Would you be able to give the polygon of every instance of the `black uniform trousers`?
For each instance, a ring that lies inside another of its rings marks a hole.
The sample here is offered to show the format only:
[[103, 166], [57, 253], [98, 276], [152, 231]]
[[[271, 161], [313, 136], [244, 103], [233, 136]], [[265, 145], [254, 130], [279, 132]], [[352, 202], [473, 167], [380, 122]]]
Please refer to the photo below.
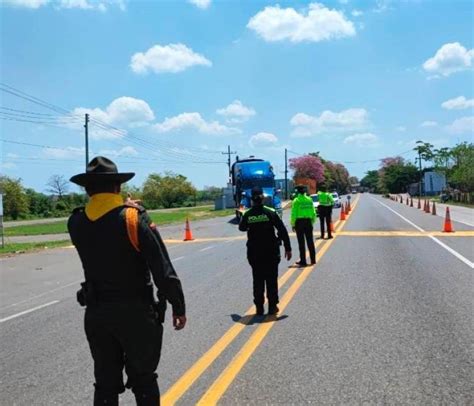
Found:
[[95, 388], [94, 405], [118, 405], [118, 394], [124, 392], [123, 373], [124, 366], [128, 379], [125, 387], [132, 388], [139, 406], [159, 405], [160, 392], [158, 387], [156, 370], [159, 362], [161, 351], [163, 328], [151, 306], [146, 304], [102, 303], [97, 305], [87, 307], [85, 315], [85, 330], [94, 362]]
[[330, 227], [332, 216], [332, 206], [327, 206], [319, 205], [318, 208], [318, 214], [320, 222], [321, 238], [324, 238], [325, 230], [325, 224], [326, 222], [328, 237], [331, 237], [331, 231]]
[[311, 262], [316, 262], [316, 255], [314, 242], [313, 237], [313, 226], [310, 218], [301, 218], [295, 220], [295, 229], [297, 237], [300, 256], [300, 260], [303, 264], [306, 263], [306, 254], [305, 239], [308, 246], [310, 257]]
[[254, 302], [256, 306], [263, 306], [264, 300], [265, 286], [268, 302], [270, 307], [279, 304], [278, 287], [278, 265], [280, 261], [280, 257], [275, 257], [273, 258], [269, 258], [265, 260], [252, 258], [248, 258], [250, 264], [252, 269], [253, 279], [253, 288]]

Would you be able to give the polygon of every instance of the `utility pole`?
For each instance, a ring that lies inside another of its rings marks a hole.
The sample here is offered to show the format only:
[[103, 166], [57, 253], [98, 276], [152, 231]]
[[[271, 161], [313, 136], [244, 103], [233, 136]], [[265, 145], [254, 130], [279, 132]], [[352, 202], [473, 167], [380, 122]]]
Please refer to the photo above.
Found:
[[231, 155], [233, 155], [237, 153], [236, 151], [231, 151], [230, 146], [229, 144], [227, 152], [221, 152], [221, 154], [226, 155], [228, 155], [228, 162], [227, 160], [228, 166], [229, 178], [230, 180], [231, 174]]
[[287, 161], [288, 163], [287, 156], [287, 148], [285, 148], [285, 198], [287, 201], [288, 197], [288, 170]]
[[419, 195], [421, 199], [422, 193], [422, 167], [421, 154], [419, 150], [418, 152], [418, 156], [419, 170], [420, 174], [419, 187]]
[[86, 113], [85, 116], [85, 122], [84, 126], [85, 130], [85, 151], [86, 169], [89, 162], [89, 145], [88, 130], [89, 118], [89, 114]]

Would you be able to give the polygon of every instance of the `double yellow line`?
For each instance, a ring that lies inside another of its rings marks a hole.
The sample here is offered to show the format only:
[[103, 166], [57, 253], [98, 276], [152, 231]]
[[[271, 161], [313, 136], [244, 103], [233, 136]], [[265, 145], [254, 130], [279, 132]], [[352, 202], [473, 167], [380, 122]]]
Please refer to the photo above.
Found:
[[[182, 375], [180, 379], [162, 396], [161, 401], [164, 406], [174, 405], [192, 385], [234, 340], [243, 331], [245, 327], [253, 318], [249, 317], [254, 311], [253, 305], [243, 316], [245, 324], [237, 323], [230, 328], [204, 355]], [[202, 406], [215, 405], [226, 391], [240, 371], [263, 340], [278, 319], [274, 316], [267, 316], [266, 321], [259, 326], [226, 368], [214, 382], [197, 404]], [[314, 269], [314, 266], [305, 268], [286, 292], [279, 305], [281, 312], [285, 309], [291, 301], [296, 293]], [[279, 287], [283, 286], [297, 270], [297, 268], [290, 268], [279, 280]], [[317, 253], [318, 263], [335, 240], [335, 239], [327, 241]], [[337, 233], [345, 224], [338, 221], [335, 226]], [[316, 247], [322, 244], [322, 240], [318, 240]], [[353, 209], [357, 205], [358, 199], [353, 203]]]

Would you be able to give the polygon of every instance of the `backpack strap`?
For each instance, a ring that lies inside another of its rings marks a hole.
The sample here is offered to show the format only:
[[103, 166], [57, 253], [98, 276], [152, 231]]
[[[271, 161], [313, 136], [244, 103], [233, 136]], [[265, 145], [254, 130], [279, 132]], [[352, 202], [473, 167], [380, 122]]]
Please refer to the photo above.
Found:
[[139, 210], [135, 207], [131, 207], [129, 206], [125, 208], [125, 220], [126, 224], [127, 232], [130, 242], [137, 252], [140, 252], [138, 236], [138, 227], [139, 223], [138, 218]]

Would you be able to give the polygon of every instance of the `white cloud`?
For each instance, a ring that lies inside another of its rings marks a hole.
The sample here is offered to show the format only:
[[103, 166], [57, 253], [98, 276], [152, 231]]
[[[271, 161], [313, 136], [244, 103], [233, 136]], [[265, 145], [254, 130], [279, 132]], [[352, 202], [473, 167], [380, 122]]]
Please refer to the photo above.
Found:
[[425, 121], [420, 124], [421, 127], [433, 127], [438, 126], [438, 123], [435, 121]]
[[467, 116], [457, 119], [451, 124], [447, 126], [446, 125], [446, 130], [450, 133], [455, 135], [459, 135], [469, 133], [474, 134], [474, 116]]
[[293, 137], [306, 137], [318, 134], [330, 132], [341, 132], [359, 130], [363, 129], [369, 126], [368, 114], [366, 110], [362, 108], [351, 108], [340, 112], [333, 112], [329, 110], [324, 111], [318, 116], [313, 116], [303, 113], [298, 113], [292, 117], [290, 124], [296, 127], [292, 134]]
[[125, 0], [2, 0], [2, 4], [11, 6], [35, 9], [48, 5], [54, 5], [56, 9], [76, 9], [106, 11], [109, 5], [117, 5], [121, 10], [125, 10]]
[[85, 157], [85, 148], [69, 147], [63, 148], [43, 148], [42, 152], [44, 156], [49, 158], [64, 159], [68, 159], [80, 157]]
[[217, 110], [216, 113], [225, 117], [229, 123], [239, 123], [247, 121], [248, 119], [256, 114], [255, 110], [242, 104], [241, 100], [235, 100], [226, 107]]
[[354, 144], [358, 146], [373, 146], [378, 143], [378, 138], [375, 134], [369, 133], [359, 133], [346, 137], [344, 140], [344, 144]]
[[15, 163], [11, 162], [1, 162], [0, 165], [0, 169], [6, 170], [13, 169], [17, 168], [17, 165]]
[[268, 6], [250, 19], [247, 27], [253, 30], [266, 41], [279, 41], [288, 40], [295, 43], [305, 41], [316, 42], [355, 35], [356, 31], [352, 22], [346, 19], [344, 13], [336, 10], [327, 8], [323, 5], [318, 3], [311, 3], [307, 11], [298, 12], [293, 8], [282, 8], [278, 5], [274, 6]]
[[426, 71], [436, 76], [441, 75], [447, 77], [453, 73], [469, 69], [472, 67], [472, 63], [474, 56], [474, 49], [468, 50], [458, 42], [450, 43], [445, 44], [436, 52], [435, 56], [424, 62], [423, 67]]
[[19, 158], [20, 156], [18, 154], [12, 153], [7, 153], [6, 157], [9, 158]]
[[396, 126], [396, 131], [403, 132], [407, 131], [406, 130], [406, 127], [404, 126], [398, 126], [397, 128]]
[[[155, 115], [149, 105], [144, 100], [123, 96], [114, 100], [103, 110], [100, 108], [91, 108], [78, 107], [74, 109], [72, 113], [82, 118], [87, 112], [90, 116], [90, 134], [91, 138], [100, 139], [107, 139], [116, 138], [125, 135], [126, 131], [117, 132], [111, 129], [107, 130], [101, 127], [104, 126], [94, 121], [97, 120], [108, 125], [117, 126], [134, 127], [146, 125], [155, 119]], [[67, 125], [72, 128], [81, 128], [83, 123], [79, 120], [72, 124]]]
[[165, 119], [162, 123], [158, 123], [153, 126], [154, 129], [161, 133], [165, 133], [175, 131], [180, 131], [184, 129], [190, 129], [195, 130], [202, 134], [215, 135], [228, 135], [240, 133], [240, 129], [225, 126], [216, 121], [212, 121], [208, 122], [204, 120], [200, 114], [196, 112], [189, 113], [185, 112], [173, 117]]
[[359, 17], [363, 15], [364, 13], [362, 11], [358, 10], [353, 10], [351, 13], [353, 17]]
[[99, 151], [100, 155], [115, 157], [124, 156], [133, 157], [139, 155], [138, 151], [133, 147], [131, 146], [126, 146], [118, 150], [103, 150]]
[[179, 43], [166, 45], [165, 46], [157, 45], [150, 48], [144, 53], [140, 52], [136, 53], [132, 56], [130, 66], [135, 73], [144, 74], [150, 71], [157, 73], [174, 73], [181, 72], [195, 65], [212, 66], [212, 62], [207, 59], [202, 55], [195, 52], [183, 44]]
[[188, 2], [192, 4], [201, 9], [206, 9], [210, 6], [211, 2], [211, 0], [188, 0]]
[[452, 110], [458, 110], [470, 108], [474, 107], [474, 99], [467, 99], [463, 96], [459, 96], [459, 97], [448, 100], [442, 103], [442, 107], [445, 109]]
[[2, 0], [2, 4], [5, 5], [17, 7], [22, 7], [27, 8], [36, 9], [43, 6], [48, 4], [50, 0]]
[[275, 145], [278, 141], [278, 139], [274, 134], [265, 132], [259, 132], [251, 137], [249, 141], [249, 145], [253, 148], [266, 147], [275, 146]]

